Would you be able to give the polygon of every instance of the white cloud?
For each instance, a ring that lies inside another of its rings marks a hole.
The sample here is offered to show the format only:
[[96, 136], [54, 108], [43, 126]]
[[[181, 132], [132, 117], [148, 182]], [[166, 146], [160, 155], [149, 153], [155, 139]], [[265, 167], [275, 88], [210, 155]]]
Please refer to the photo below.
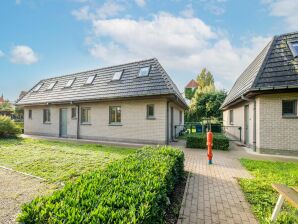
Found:
[[[154, 16], [152, 20], [116, 19], [99, 19], [93, 21], [93, 30], [94, 36], [89, 44], [89, 50], [91, 54], [99, 59], [106, 64], [115, 64], [133, 60], [156, 57], [164, 64], [166, 68], [178, 74], [182, 74], [192, 76], [199, 72], [201, 68], [206, 67], [210, 70], [223, 82], [231, 85], [232, 83], [259, 52], [269, 42], [270, 38], [260, 37], [253, 37], [242, 47], [235, 47], [230, 41], [227, 36], [215, 31], [201, 20], [197, 18], [190, 18], [176, 17], [170, 14], [163, 13]], [[106, 42], [107, 37], [110, 41]]]
[[262, 0], [263, 4], [269, 5], [270, 15], [278, 17], [282, 17], [287, 26], [287, 30], [291, 30], [296, 31], [298, 28], [298, 1], [296, 0]]
[[141, 7], [144, 7], [146, 3], [146, 1], [144, 0], [135, 0], [136, 4]]
[[4, 56], [5, 55], [3, 51], [0, 50], [0, 58]]
[[193, 4], [188, 4], [185, 8], [185, 9], [180, 12], [180, 15], [184, 17], [189, 18], [194, 16], [194, 11], [192, 5]]
[[30, 47], [23, 45], [19, 45], [14, 47], [13, 48], [11, 52], [11, 57], [10, 59], [12, 63], [19, 64], [27, 64], [27, 65], [35, 63], [38, 61], [38, 58], [36, 54]]
[[104, 19], [109, 18], [118, 15], [121, 11], [125, 10], [125, 7], [123, 5], [116, 2], [112, 0], [109, 0], [105, 2], [100, 6], [98, 7], [93, 6], [93, 7], [88, 6], [90, 5], [86, 5], [77, 10], [73, 10], [72, 13], [78, 20], [85, 20]]
[[21, 4], [21, 0], [15, 0], [15, 2], [17, 5]]

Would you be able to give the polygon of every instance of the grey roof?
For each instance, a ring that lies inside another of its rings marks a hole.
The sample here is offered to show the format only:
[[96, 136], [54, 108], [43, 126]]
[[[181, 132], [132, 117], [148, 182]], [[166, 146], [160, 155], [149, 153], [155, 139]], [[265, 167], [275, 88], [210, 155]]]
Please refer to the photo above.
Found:
[[[177, 87], [160, 64], [156, 58], [135, 62], [88, 71], [57, 77], [42, 80], [37, 83], [33, 87], [27, 94], [16, 103], [18, 105], [26, 105], [52, 103], [74, 102], [124, 98], [142, 96], [175, 95], [185, 107], [186, 105], [184, 99]], [[149, 76], [143, 77], [137, 77], [141, 67], [151, 66]], [[124, 70], [120, 80], [112, 81], [115, 72]], [[96, 75], [92, 85], [85, 85], [86, 79], [92, 75]], [[74, 78], [76, 79], [71, 88], [64, 88], [67, 81]], [[32, 91], [39, 83], [43, 83], [42, 87], [36, 92]], [[57, 82], [52, 90], [47, 90], [47, 87], [53, 82]]]
[[294, 88], [298, 88], [298, 57], [295, 58], [289, 46], [291, 42], [298, 41], [298, 32], [294, 32], [277, 36], [274, 37], [261, 52], [255, 59], [245, 70], [236, 81], [227, 96], [221, 107], [222, 108], [229, 106], [232, 103], [241, 98], [241, 96], [253, 91], [255, 92], [260, 91], [276, 89]]

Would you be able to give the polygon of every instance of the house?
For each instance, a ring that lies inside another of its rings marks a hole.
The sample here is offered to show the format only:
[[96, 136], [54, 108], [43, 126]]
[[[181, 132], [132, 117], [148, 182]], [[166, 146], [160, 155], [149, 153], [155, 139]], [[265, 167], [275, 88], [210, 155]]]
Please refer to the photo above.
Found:
[[189, 100], [191, 100], [191, 99], [194, 95], [198, 87], [198, 85], [197, 80], [196, 82], [193, 78], [185, 87], [185, 98]]
[[37, 83], [30, 91], [15, 104], [24, 107], [24, 133], [27, 134], [59, 137], [108, 141], [116, 141], [138, 143], [166, 144], [174, 139], [176, 134], [183, 128], [184, 118], [184, 111], [187, 106], [181, 94], [176, 86], [156, 58], [83, 72], [42, 80]]
[[237, 136], [239, 131], [237, 127], [241, 127], [241, 138], [245, 144], [260, 153], [291, 155], [298, 156], [298, 118], [297, 114], [298, 86], [298, 32], [275, 36], [238, 78], [222, 105], [224, 126], [226, 126], [226, 131], [228, 135]]
[[4, 103], [5, 101], [4, 96], [3, 98], [3, 93], [0, 98], [0, 105]]

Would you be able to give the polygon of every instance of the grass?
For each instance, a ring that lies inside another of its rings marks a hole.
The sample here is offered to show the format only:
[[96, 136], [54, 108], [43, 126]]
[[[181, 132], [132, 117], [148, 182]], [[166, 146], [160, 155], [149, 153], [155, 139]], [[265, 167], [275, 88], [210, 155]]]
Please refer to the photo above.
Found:
[[32, 174], [46, 179], [51, 182], [56, 182], [72, 180], [84, 173], [104, 168], [108, 164], [113, 161], [124, 158], [127, 155], [136, 151], [135, 149], [124, 148], [108, 146], [104, 146], [95, 144], [87, 144], [69, 143], [63, 142], [42, 140], [24, 139], [0, 139], [0, 165], [5, 166], [20, 171]]
[[[285, 184], [289, 186], [298, 186], [298, 163], [282, 162], [260, 161], [244, 159], [241, 159], [241, 162], [244, 167], [250, 171], [255, 178], [251, 179], [240, 179], [239, 182], [241, 187], [244, 192], [247, 199], [252, 206], [252, 209], [255, 215], [258, 219], [260, 223], [270, 223], [270, 218], [274, 207], [277, 201], [278, 195], [276, 191], [272, 189], [271, 184], [274, 183], [278, 183]], [[285, 203], [281, 211], [278, 216], [277, 223], [298, 223], [298, 210], [291, 206], [287, 203]]]

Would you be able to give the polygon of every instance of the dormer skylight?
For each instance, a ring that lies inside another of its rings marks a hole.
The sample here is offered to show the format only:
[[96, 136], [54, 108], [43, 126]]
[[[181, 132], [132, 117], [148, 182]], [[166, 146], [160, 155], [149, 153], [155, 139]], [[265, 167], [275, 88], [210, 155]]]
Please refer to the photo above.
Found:
[[40, 91], [38, 90], [42, 87], [43, 83], [41, 83], [37, 85], [33, 90], [33, 92], [35, 92]]
[[58, 82], [56, 81], [55, 81], [51, 83], [50, 84], [47, 88], [47, 90], [52, 90], [56, 84]]
[[65, 86], [67, 88], [71, 87], [73, 84], [75, 80], [75, 78], [69, 80], [68, 81]]
[[150, 71], [150, 66], [146, 66], [148, 67], [144, 67], [139, 70], [139, 72], [138, 76], [141, 77], [148, 76]]
[[113, 77], [112, 80], [120, 80], [122, 76], [123, 72], [123, 71], [124, 70], [115, 72]]
[[296, 42], [290, 42], [289, 45], [291, 50], [294, 57], [298, 57], [298, 41], [294, 41]]
[[87, 78], [89, 79], [87, 79], [85, 84], [90, 85], [88, 84], [92, 84], [94, 80], [96, 75], [92, 75]]

